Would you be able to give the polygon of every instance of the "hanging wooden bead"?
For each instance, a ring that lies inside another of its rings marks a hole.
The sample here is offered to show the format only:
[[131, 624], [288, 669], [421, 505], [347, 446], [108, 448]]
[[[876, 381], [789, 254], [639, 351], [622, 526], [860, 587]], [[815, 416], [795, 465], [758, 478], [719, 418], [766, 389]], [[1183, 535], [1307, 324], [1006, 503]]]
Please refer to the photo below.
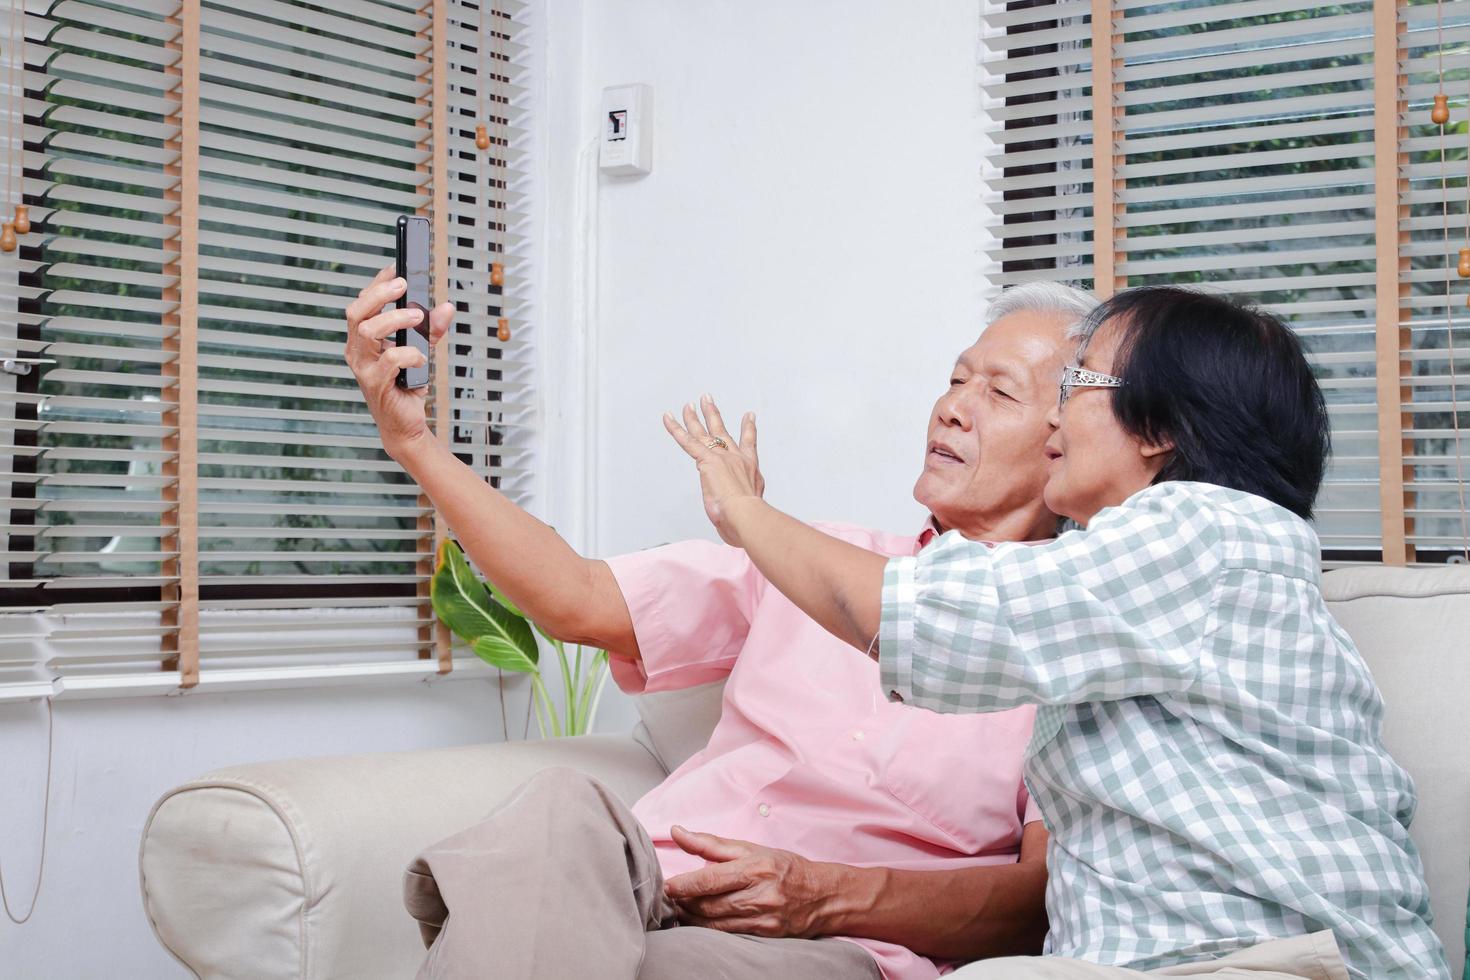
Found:
[[13, 223], [15, 232], [20, 235], [28, 234], [31, 229], [31, 224], [29, 216], [29, 209], [27, 205], [16, 205], [15, 211], [15, 215]]
[[17, 238], [15, 232], [14, 225], [9, 222], [3, 223], [3, 231], [0, 231], [0, 250], [7, 253], [15, 251], [17, 247]]
[[491, 267], [491, 274], [490, 279], [491, 285], [499, 287], [504, 285], [504, 268], [502, 263], [494, 262]]
[[1449, 121], [1449, 110], [1447, 104], [1447, 96], [1443, 94], [1438, 94], [1434, 96], [1433, 105], [1431, 112], [1431, 119], [1437, 125], [1443, 126]]
[[483, 123], [476, 126], [475, 143], [476, 147], [482, 151], [488, 149], [490, 145], [490, 139], [487, 128]]
[[1470, 247], [1466, 247], [1459, 250], [1458, 261], [1458, 275], [1463, 278], [1470, 278]]
[[507, 342], [512, 338], [508, 318], [500, 318], [498, 322], [497, 337], [500, 342]]

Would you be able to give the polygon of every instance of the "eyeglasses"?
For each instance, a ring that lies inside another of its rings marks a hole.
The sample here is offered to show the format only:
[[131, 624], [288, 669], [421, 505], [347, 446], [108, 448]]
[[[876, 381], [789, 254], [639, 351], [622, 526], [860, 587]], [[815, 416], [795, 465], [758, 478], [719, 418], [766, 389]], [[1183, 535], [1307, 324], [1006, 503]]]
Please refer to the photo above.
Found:
[[1072, 388], [1117, 388], [1125, 383], [1123, 379], [1074, 366], [1065, 366], [1062, 371], [1059, 386], [1059, 408], [1067, 403]]

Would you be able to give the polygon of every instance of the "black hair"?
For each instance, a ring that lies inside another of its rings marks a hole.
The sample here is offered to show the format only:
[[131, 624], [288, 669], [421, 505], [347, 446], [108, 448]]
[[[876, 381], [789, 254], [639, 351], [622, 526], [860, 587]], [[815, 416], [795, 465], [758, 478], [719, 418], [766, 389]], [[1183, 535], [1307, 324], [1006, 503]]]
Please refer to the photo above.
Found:
[[1172, 443], [1173, 449], [1154, 482], [1177, 480], [1211, 483], [1261, 496], [1309, 520], [1330, 452], [1329, 423], [1324, 399], [1297, 335], [1278, 316], [1227, 297], [1161, 285], [1123, 290], [1094, 310], [1083, 326], [1088, 338], [1104, 321], [1112, 321], [1121, 332], [1112, 371], [1126, 382], [1112, 392], [1114, 414], [1127, 432], [1151, 444]]

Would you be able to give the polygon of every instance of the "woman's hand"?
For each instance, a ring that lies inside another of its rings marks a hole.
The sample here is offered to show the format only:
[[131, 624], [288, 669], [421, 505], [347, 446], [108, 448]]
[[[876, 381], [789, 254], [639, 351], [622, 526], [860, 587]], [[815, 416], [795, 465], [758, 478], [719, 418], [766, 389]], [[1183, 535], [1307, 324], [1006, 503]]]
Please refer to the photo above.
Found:
[[682, 425], [668, 412], [662, 417], [665, 427], [684, 451], [696, 461], [700, 476], [706, 513], [723, 540], [730, 545], [741, 547], [739, 536], [729, 519], [728, 508], [734, 501], [745, 498], [761, 499], [765, 484], [759, 470], [754, 414], [748, 412], [742, 419], [740, 439], [736, 441], [729, 433], [711, 397], [706, 395], [701, 398], [702, 421], [692, 404], [684, 407]]
[[[378, 427], [383, 446], [392, 458], [433, 435], [427, 425], [425, 404], [429, 386], [410, 390], [398, 387], [396, 379], [400, 369], [425, 363], [425, 356], [411, 347], [396, 347], [390, 339], [400, 328], [413, 328], [423, 316], [417, 309], [383, 308], [397, 300], [407, 286], [402, 279], [394, 277], [393, 265], [382, 269], [374, 279], [344, 311], [348, 327], [344, 356], [362, 391], [365, 400]], [[447, 331], [455, 311], [452, 303], [444, 302], [430, 312], [430, 347], [437, 346]]]

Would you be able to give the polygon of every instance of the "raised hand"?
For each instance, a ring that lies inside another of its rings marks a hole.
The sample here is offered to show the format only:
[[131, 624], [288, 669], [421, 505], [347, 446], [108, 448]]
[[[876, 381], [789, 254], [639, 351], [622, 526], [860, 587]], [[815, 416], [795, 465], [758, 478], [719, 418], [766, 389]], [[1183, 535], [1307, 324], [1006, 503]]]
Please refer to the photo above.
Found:
[[692, 404], [684, 406], [682, 424], [667, 412], [663, 417], [664, 426], [682, 449], [696, 462], [700, 476], [706, 513], [724, 541], [740, 547], [739, 536], [726, 518], [726, 508], [732, 501], [742, 498], [759, 498], [763, 495], [764, 481], [759, 468], [754, 414], [748, 412], [742, 419], [740, 439], [736, 440], [727, 430], [718, 409], [708, 394], [699, 401], [703, 420]]
[[[383, 446], [392, 457], [426, 438], [433, 439], [427, 424], [425, 402], [429, 386], [417, 389], [402, 389], [395, 383], [399, 369], [424, 363], [425, 357], [412, 347], [398, 347], [390, 340], [400, 328], [416, 326], [423, 314], [412, 308], [384, 308], [398, 299], [407, 286], [403, 279], [395, 277], [393, 265], [383, 269], [346, 309], [347, 332], [344, 356], [357, 381], [377, 426]], [[431, 347], [439, 345], [453, 318], [454, 305], [446, 301], [429, 312]]]

